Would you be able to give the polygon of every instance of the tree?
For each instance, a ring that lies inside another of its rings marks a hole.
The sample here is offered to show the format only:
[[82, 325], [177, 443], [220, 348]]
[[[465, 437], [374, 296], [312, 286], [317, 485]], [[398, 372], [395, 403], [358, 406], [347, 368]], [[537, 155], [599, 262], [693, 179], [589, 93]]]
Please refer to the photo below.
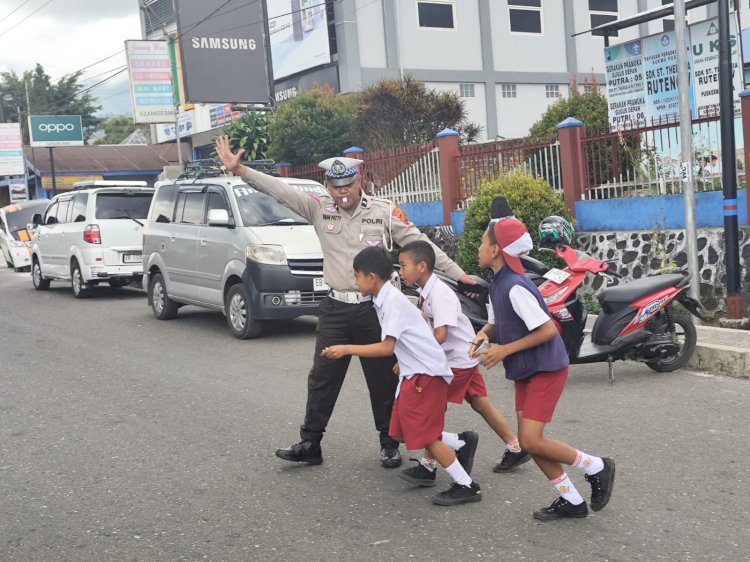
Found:
[[33, 71], [25, 71], [20, 78], [14, 71], [0, 73], [0, 91], [4, 94], [11, 94], [16, 102], [10, 112], [6, 110], [6, 119], [17, 121], [16, 105], [20, 107], [24, 117], [22, 124], [24, 143], [29, 144], [28, 132], [25, 117], [30, 113], [26, 102], [25, 83], [28, 87], [32, 115], [52, 114], [63, 115], [81, 115], [85, 141], [98, 129], [101, 119], [94, 114], [101, 109], [92, 95], [79, 82], [83, 72], [78, 72], [62, 77], [54, 85], [49, 75], [45, 73], [41, 64], [37, 64]]
[[413, 77], [408, 76], [400, 80], [383, 80], [366, 88], [361, 92], [359, 106], [355, 117], [354, 128], [358, 139], [363, 148], [370, 151], [431, 141], [443, 128], [451, 128], [460, 133], [464, 142], [475, 141], [481, 130], [480, 126], [468, 121], [464, 103], [455, 92], [442, 92], [430, 89]]
[[96, 139], [92, 144], [98, 145], [111, 144], [119, 144], [136, 130], [141, 129], [148, 137], [149, 133], [147, 128], [134, 123], [131, 117], [125, 115], [122, 115], [107, 119], [102, 122], [103, 136]]
[[249, 160], [256, 160], [267, 159], [270, 143], [270, 135], [269, 130], [271, 119], [267, 111], [247, 111], [239, 119], [224, 128], [222, 133], [228, 136], [232, 151], [236, 152], [241, 148], [246, 149], [243, 158]]
[[356, 96], [337, 94], [328, 86], [317, 86], [310, 90], [301, 93], [277, 109], [269, 128], [271, 141], [269, 156], [278, 161], [288, 161], [294, 164], [304, 164], [316, 162], [339, 154], [354, 143], [351, 124], [356, 108]]
[[595, 84], [587, 87], [581, 94], [573, 82], [570, 87], [572, 92], [569, 97], [561, 97], [556, 102], [549, 106], [539, 119], [530, 128], [528, 138], [535, 141], [540, 140], [546, 140], [556, 135], [558, 124], [568, 117], [572, 117], [581, 121], [588, 127], [599, 129], [604, 129], [608, 127], [608, 110], [607, 99]]

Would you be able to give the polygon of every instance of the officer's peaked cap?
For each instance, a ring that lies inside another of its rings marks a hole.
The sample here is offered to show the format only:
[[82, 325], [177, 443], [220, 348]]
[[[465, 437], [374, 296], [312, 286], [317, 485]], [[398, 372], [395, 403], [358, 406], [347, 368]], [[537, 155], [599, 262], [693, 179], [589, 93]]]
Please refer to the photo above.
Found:
[[362, 160], [346, 157], [333, 157], [322, 161], [318, 164], [320, 168], [326, 169], [325, 175], [326, 181], [333, 186], [345, 186], [351, 184], [355, 179], [359, 171], [359, 166], [364, 162]]

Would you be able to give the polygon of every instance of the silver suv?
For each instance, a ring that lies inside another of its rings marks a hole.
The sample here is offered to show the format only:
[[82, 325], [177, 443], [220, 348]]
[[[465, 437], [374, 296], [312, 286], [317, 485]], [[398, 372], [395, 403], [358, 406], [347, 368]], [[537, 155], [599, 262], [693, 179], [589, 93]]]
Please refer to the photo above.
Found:
[[[222, 311], [234, 336], [241, 339], [256, 337], [260, 332], [264, 320], [293, 318], [303, 315], [317, 314], [319, 304], [328, 291], [323, 279], [323, 254], [314, 228], [303, 218], [270, 197], [252, 188], [236, 177], [214, 177], [158, 183], [144, 232], [144, 283], [148, 292], [148, 301], [156, 318], [162, 320], [174, 318], [181, 305], [194, 305]], [[288, 183], [314, 195], [326, 190], [321, 184], [310, 180], [283, 178]]]
[[38, 227], [33, 240], [31, 260], [32, 282], [36, 290], [47, 290], [52, 280], [70, 281], [74, 296], [80, 298], [90, 296], [94, 287], [104, 281], [114, 288], [122, 287], [133, 281], [140, 282], [143, 273], [142, 258], [142, 229], [154, 192], [145, 182], [98, 181], [77, 183], [71, 192], [62, 193], [51, 200], [43, 214], [35, 214], [31, 221]]

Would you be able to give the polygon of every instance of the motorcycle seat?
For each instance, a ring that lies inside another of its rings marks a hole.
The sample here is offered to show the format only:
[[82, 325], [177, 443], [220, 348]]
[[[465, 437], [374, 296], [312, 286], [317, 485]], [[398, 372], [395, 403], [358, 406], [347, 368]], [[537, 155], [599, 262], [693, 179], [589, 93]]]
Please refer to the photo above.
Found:
[[607, 288], [601, 291], [598, 295], [598, 299], [602, 305], [606, 302], [617, 303], [631, 303], [663, 289], [684, 284], [687, 277], [682, 274], [666, 274], [642, 278], [625, 284]]
[[542, 276], [547, 272], [549, 268], [542, 262], [528, 255], [523, 255], [519, 256], [523, 266], [527, 273], [531, 272], [538, 275]]

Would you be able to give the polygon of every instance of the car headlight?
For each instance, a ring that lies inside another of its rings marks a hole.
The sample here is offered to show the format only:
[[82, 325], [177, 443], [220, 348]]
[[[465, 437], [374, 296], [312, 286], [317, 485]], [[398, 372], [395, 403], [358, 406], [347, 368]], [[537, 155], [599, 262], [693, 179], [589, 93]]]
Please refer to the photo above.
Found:
[[287, 259], [283, 247], [279, 245], [259, 245], [249, 244], [246, 251], [247, 258], [257, 263], [269, 265], [287, 265]]

